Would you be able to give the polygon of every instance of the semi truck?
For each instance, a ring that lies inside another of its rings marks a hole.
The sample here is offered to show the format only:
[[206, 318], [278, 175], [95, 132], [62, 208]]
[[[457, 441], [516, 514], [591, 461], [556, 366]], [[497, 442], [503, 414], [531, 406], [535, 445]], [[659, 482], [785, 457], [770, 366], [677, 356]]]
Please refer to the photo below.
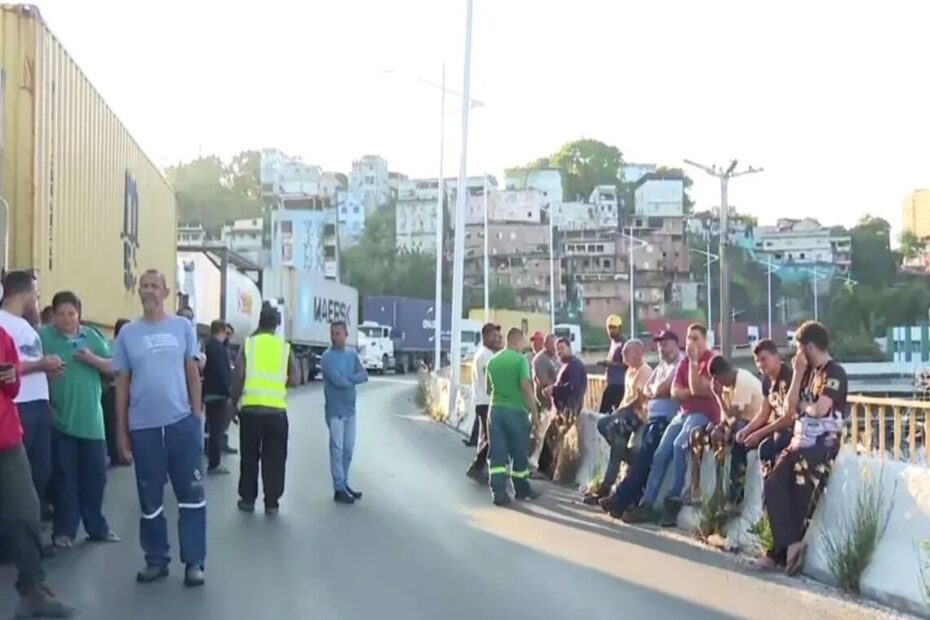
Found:
[[[389, 296], [371, 296], [364, 299], [363, 322], [359, 329], [359, 354], [366, 369], [375, 372], [385, 372], [392, 370], [399, 375], [414, 369], [422, 363], [432, 366], [435, 353], [435, 303], [431, 300]], [[474, 355], [480, 340], [481, 323], [473, 320], [462, 319], [460, 332], [462, 357], [466, 358]], [[443, 304], [440, 348], [443, 355], [449, 356], [451, 314], [449, 304]]]
[[358, 291], [354, 288], [326, 278], [321, 274], [297, 270], [289, 267], [263, 269], [261, 286], [264, 302], [278, 308], [282, 318], [282, 334], [290, 344], [300, 367], [303, 380], [314, 380], [319, 373], [319, 358], [330, 345], [330, 325], [336, 321], [344, 321], [348, 332], [347, 347], [357, 349], [359, 329], [358, 320]]

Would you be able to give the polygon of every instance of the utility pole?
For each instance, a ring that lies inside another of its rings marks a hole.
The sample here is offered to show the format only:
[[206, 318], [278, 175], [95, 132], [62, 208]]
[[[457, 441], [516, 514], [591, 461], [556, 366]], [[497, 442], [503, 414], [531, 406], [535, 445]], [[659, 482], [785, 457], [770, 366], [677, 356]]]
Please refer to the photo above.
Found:
[[488, 208], [489, 203], [488, 198], [488, 182], [487, 173], [485, 173], [483, 184], [483, 219], [484, 241], [484, 320], [486, 323], [490, 321], [490, 314], [489, 291], [490, 284], [489, 275], [489, 228], [488, 223], [489, 221]]
[[466, 16], [464, 67], [461, 120], [461, 145], [459, 174], [457, 186], [453, 256], [453, 277], [450, 358], [451, 366], [449, 400], [449, 413], [455, 412], [461, 377], [461, 323], [463, 310], [465, 213], [467, 205], [467, 156], [469, 111], [471, 106], [470, 91], [470, 75], [473, 9], [473, 0], [466, 0], [467, 9]]
[[704, 165], [685, 159], [685, 163], [700, 169], [720, 180], [721, 194], [720, 217], [720, 243], [719, 247], [720, 265], [720, 317], [721, 325], [720, 344], [721, 354], [725, 357], [729, 357], [731, 350], [731, 336], [730, 291], [729, 259], [728, 255], [729, 241], [728, 183], [731, 178], [761, 172], [761, 168], [750, 167], [745, 170], [737, 172], [736, 168], [738, 163], [735, 158], [725, 170], [721, 167]]
[[437, 192], [436, 234], [435, 295], [434, 318], [435, 322], [434, 331], [434, 360], [433, 367], [435, 373], [441, 369], [441, 355], [442, 311], [443, 302], [442, 297], [442, 279], [444, 254], [443, 250], [444, 232], [443, 228], [444, 222], [444, 182], [443, 177], [445, 97], [446, 93], [445, 82], [445, 62], [442, 66], [442, 81], [440, 107], [440, 121], [439, 168]]

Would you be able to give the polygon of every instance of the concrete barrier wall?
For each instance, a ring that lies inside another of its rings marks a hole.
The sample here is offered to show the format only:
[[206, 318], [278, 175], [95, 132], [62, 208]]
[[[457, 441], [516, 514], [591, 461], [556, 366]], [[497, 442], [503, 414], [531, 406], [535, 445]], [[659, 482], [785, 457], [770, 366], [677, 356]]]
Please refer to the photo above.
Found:
[[[823, 497], [814, 515], [806, 538], [809, 544], [803, 572], [813, 578], [828, 583], [835, 583], [826, 554], [823, 530], [841, 528], [853, 518], [862, 481], [876, 481], [889, 508], [888, 522], [870, 564], [862, 576], [860, 587], [864, 595], [908, 612], [930, 617], [930, 606], [925, 599], [927, 591], [920, 567], [923, 560], [930, 561], [927, 554], [921, 555], [921, 545], [930, 539], [930, 468], [857, 454], [848, 446], [843, 448], [835, 464]], [[749, 457], [746, 485], [746, 503], [742, 516], [731, 520], [726, 529], [723, 547], [748, 553], [757, 553], [760, 547], [758, 539], [749, 531], [763, 514], [762, 491], [763, 480], [757, 454], [753, 452]], [[601, 415], [586, 409], [577, 420], [581, 463], [575, 481], [580, 489], [601, 476], [606, 469], [609, 448], [597, 431], [596, 424]], [[474, 417], [473, 401], [470, 387], [461, 387], [453, 412], [449, 412], [449, 379], [431, 376], [432, 390], [439, 398], [438, 405], [444, 422], [464, 435], [470, 433]], [[715, 486], [716, 468], [711, 451], [706, 452], [702, 463], [701, 482], [703, 498], [710, 498]], [[700, 516], [697, 509], [686, 506], [679, 515], [678, 526], [689, 532], [696, 529]], [[665, 495], [670, 484], [670, 467], [660, 496]], [[930, 580], [929, 569], [925, 578]]]

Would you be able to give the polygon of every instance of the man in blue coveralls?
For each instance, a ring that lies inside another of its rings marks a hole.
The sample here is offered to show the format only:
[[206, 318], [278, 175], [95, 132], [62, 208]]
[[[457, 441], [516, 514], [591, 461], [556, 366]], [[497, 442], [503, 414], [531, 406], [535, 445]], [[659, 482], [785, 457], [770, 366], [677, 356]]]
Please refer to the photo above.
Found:
[[206, 549], [206, 504], [203, 485], [203, 412], [198, 362], [199, 349], [193, 325], [184, 318], [166, 314], [165, 307], [168, 290], [164, 275], [155, 270], [148, 270], [139, 279], [139, 292], [144, 316], [123, 327], [114, 345], [113, 367], [118, 374], [116, 382], [117, 435], [121, 458], [134, 460], [141, 511], [140, 542], [145, 553], [146, 567], [136, 575], [138, 583], [151, 583], [167, 576], [170, 561], [167, 525], [163, 510], [164, 485], [170, 480], [178, 502], [181, 560], [186, 566], [184, 583], [188, 586], [203, 586]]

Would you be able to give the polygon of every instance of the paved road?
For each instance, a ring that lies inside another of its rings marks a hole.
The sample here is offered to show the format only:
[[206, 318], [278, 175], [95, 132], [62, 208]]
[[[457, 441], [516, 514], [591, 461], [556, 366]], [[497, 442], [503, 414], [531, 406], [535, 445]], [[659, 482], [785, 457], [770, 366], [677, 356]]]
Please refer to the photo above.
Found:
[[[544, 500], [524, 509], [494, 509], [485, 491], [462, 476], [469, 454], [455, 434], [414, 414], [412, 382], [377, 378], [363, 388], [358, 450], [352, 482], [366, 494], [362, 503], [351, 507], [335, 505], [330, 496], [321, 390], [317, 383], [293, 395], [287, 489], [280, 516], [271, 520], [260, 513], [245, 515], [236, 511], [235, 477], [208, 478], [209, 551], [208, 584], [204, 589], [188, 590], [181, 586], [181, 568], [175, 564], [169, 580], [139, 587], [132, 579], [142, 560], [137, 544], [138, 511], [131, 470], [114, 471], [108, 488], [107, 513], [114, 528], [125, 536], [121, 545], [79, 547], [49, 562], [49, 583], [82, 608], [81, 619], [106, 620], [185, 618], [200, 620], [250, 620], [256, 618], [296, 620], [359, 620], [373, 617], [412, 620], [506, 619], [510, 620], [650, 618], [819, 618], [877, 618], [878, 613], [827, 597], [785, 579], [765, 579], [737, 571], [731, 559], [646, 530], [616, 525], [575, 503], [571, 492], [552, 487]], [[13, 608], [12, 569], [0, 567], [0, 619], [11, 617]]]

